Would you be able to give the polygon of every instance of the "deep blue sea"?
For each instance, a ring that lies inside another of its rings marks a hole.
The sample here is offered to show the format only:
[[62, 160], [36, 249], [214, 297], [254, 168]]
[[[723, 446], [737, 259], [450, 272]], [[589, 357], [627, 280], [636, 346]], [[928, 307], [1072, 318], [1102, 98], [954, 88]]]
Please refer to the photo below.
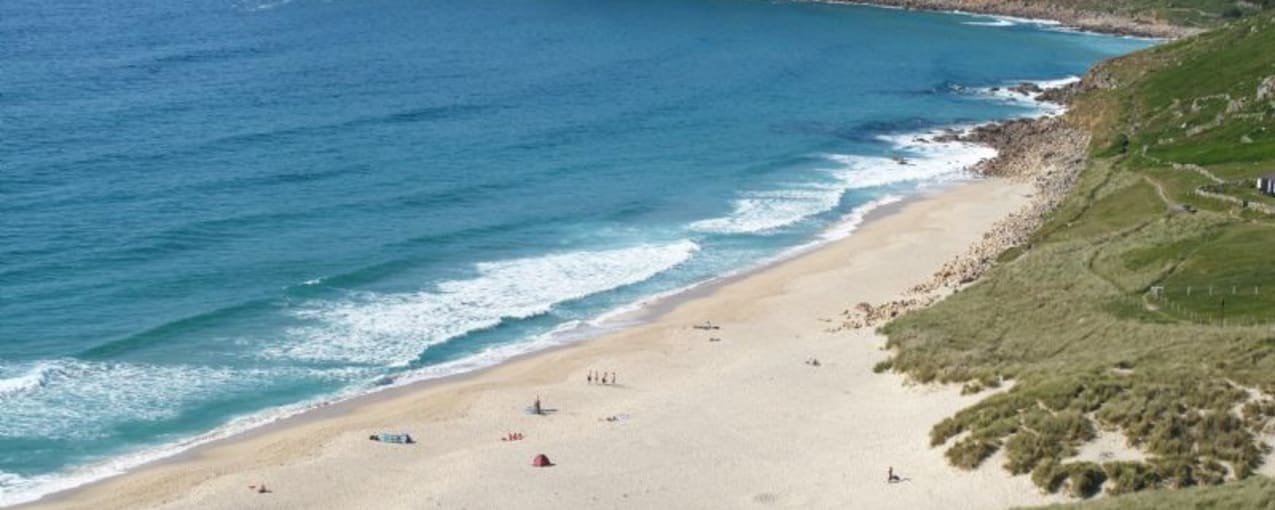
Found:
[[1023, 80], [1055, 80], [1077, 75], [1101, 59], [1147, 46], [1149, 41], [1074, 33], [1030, 21], [845, 6], [739, 0], [294, 0], [290, 1], [8, 0], [0, 4], [0, 505], [29, 500], [327, 401], [385, 386], [490, 366], [516, 354], [568, 342], [617, 324], [604, 319], [645, 299], [769, 260], [789, 250], [850, 233], [867, 209], [966, 175], [962, 169], [991, 151], [959, 144], [921, 143], [916, 137], [938, 128], [1041, 113], [1042, 106], [988, 90]]

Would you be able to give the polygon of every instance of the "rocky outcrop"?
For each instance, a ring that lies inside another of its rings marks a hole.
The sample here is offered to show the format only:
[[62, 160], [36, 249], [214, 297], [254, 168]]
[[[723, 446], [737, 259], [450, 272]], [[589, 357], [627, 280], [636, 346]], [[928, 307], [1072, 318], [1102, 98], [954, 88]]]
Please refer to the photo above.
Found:
[[1036, 95], [1041, 93], [1045, 90], [1039, 85], [1032, 82], [1022, 82], [1022, 83], [1008, 88], [1009, 91], [1025, 95]]
[[989, 145], [998, 149], [998, 156], [976, 165], [975, 171], [984, 175], [1013, 179], [1031, 183], [1036, 191], [1028, 205], [997, 223], [964, 253], [947, 262], [927, 280], [914, 286], [906, 298], [876, 305], [861, 303], [843, 312], [841, 330], [875, 326], [910, 310], [925, 307], [975, 281], [994, 265], [1000, 255], [1011, 248], [1018, 247], [1029, 249], [1032, 235], [1043, 223], [1047, 215], [1058, 206], [1075, 183], [1085, 163], [1090, 138], [1086, 132], [1070, 125], [1060, 117], [1046, 117], [1035, 119], [1022, 119], [982, 126], [966, 132], [942, 134], [939, 139], [967, 141]]
[[1089, 10], [1053, 2], [1037, 0], [823, 0], [832, 3], [854, 3], [886, 6], [918, 10], [957, 11], [982, 14], [1056, 20], [1068, 26], [1088, 31], [1124, 35], [1170, 38], [1176, 38], [1200, 33], [1199, 29], [1178, 26], [1143, 16], [1137, 16], [1105, 11]]
[[[1069, 105], [1080, 92], [1097, 86], [1091, 83], [1086, 83], [1083, 79], [1082, 81], [1070, 83], [1063, 86], [1044, 90], [1037, 95], [1038, 100], [1050, 102], [1065, 105]], [[1087, 75], [1085, 79], [1091, 79]]]
[[1265, 78], [1260, 84], [1257, 90], [1256, 95], [1257, 100], [1261, 101], [1269, 99], [1275, 99], [1275, 75]]

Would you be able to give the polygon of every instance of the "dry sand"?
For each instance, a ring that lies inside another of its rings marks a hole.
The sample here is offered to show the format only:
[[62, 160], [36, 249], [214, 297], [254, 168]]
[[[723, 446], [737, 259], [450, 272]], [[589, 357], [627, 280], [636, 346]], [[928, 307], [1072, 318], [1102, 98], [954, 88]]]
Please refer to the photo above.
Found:
[[[882, 338], [865, 330], [829, 334], [843, 310], [861, 301], [878, 302], [898, 296], [977, 240], [993, 223], [1027, 203], [1030, 186], [994, 180], [960, 185], [904, 204], [899, 211], [870, 221], [851, 237], [724, 284], [703, 295], [681, 302], [649, 323], [570, 347], [518, 360], [477, 375], [413, 387], [299, 419], [236, 440], [213, 444], [179, 460], [161, 463], [41, 502], [38, 507], [87, 509], [398, 508], [799, 508], [996, 508], [1052, 502], [1023, 477], [1010, 477], [994, 459], [978, 471], [964, 472], [948, 466], [940, 448], [928, 447], [930, 426], [983, 396], [960, 396], [958, 387], [910, 386], [898, 375], [872, 373], [873, 365], [886, 357]], [[420, 441], [414, 445], [379, 444], [366, 438], [377, 431], [409, 431]], [[619, 385], [586, 385], [588, 370], [616, 371]], [[552, 414], [529, 416], [523, 410], [539, 394]], [[557, 466], [537, 469], [529, 464], [535, 454], [546, 453]], [[906, 479], [901, 484], [884, 483], [889, 466]], [[722, 327], [714, 332], [691, 328], [707, 319]], [[501, 442], [501, 435], [516, 431], [526, 435], [523, 441]], [[247, 486], [264, 481], [273, 492], [259, 495]], [[818, 368], [803, 363], [812, 356], [822, 363]]]

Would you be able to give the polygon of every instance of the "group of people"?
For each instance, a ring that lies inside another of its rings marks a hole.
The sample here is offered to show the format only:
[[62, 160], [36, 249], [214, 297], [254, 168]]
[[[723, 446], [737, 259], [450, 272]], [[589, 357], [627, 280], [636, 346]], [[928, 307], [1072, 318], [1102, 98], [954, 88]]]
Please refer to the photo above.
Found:
[[[594, 383], [606, 385], [615, 385], [617, 380], [615, 372], [596, 372], [591, 369], [586, 377], [587, 384], [594, 384]], [[608, 374], [610, 378], [608, 381]]]

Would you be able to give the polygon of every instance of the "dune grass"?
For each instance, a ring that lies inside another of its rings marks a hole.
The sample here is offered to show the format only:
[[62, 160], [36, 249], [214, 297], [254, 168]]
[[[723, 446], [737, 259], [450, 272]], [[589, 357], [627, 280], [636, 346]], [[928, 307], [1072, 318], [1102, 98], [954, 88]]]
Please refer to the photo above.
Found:
[[[1112, 61], [1093, 71], [1113, 85], [1084, 93], [1067, 118], [1095, 132], [1091, 160], [1070, 194], [1027, 246], [1002, 255], [1000, 264], [977, 283], [931, 307], [904, 315], [882, 328], [895, 355], [878, 370], [897, 370], [920, 382], [960, 383], [969, 394], [1013, 380], [1012, 389], [989, 397], [934, 426], [930, 439], [956, 467], [975, 468], [1000, 449], [1005, 451], [1004, 469], [1030, 478], [1043, 490], [1087, 497], [1102, 491], [1115, 495], [1154, 489], [1212, 485], [1239, 480], [1229, 492], [1194, 491], [1181, 496], [1195, 502], [1252, 501], [1269, 505], [1270, 481], [1249, 481], [1271, 450], [1267, 442], [1275, 427], [1275, 219], [1228, 202], [1200, 197], [1193, 190], [1214, 181], [1183, 164], [1195, 164], [1229, 178], [1246, 178], [1275, 162], [1275, 139], [1254, 131], [1256, 118], [1275, 129], [1275, 102], [1257, 99], [1257, 85], [1275, 70], [1275, 19], [1268, 13], [1244, 19], [1219, 31]], [[1100, 429], [1119, 433], [1148, 458], [1144, 462], [1086, 462], [1073, 457]], [[1135, 506], [1164, 500], [1158, 494], [1128, 500]], [[1211, 106], [1218, 94], [1226, 95], [1221, 107]], [[1241, 145], [1239, 132], [1257, 135]], [[1191, 130], [1195, 122], [1216, 126]]]
[[1256, 477], [1251, 479], [1219, 487], [1195, 488], [1177, 491], [1153, 491], [1091, 501], [1080, 504], [1056, 505], [1044, 507], [1053, 510], [1174, 510], [1183, 509], [1206, 510], [1228, 510], [1235, 509], [1258, 510], [1275, 510], [1275, 481], [1266, 478]]

